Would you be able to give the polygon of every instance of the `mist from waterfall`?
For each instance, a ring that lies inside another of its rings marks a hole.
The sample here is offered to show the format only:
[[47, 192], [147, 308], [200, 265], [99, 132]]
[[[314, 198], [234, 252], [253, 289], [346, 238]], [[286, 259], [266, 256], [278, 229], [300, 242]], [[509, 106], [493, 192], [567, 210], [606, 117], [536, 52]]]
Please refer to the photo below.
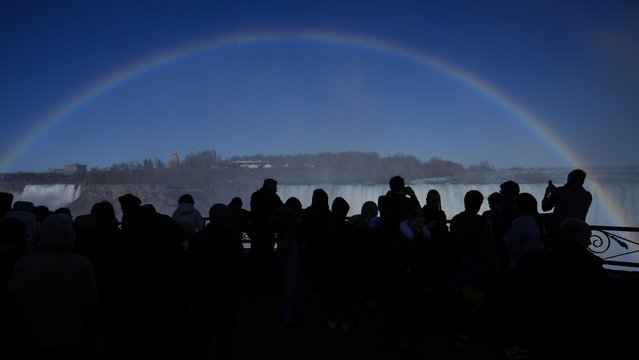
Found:
[[50, 209], [55, 210], [61, 207], [66, 207], [74, 201], [80, 198], [81, 194], [81, 185], [69, 184], [52, 184], [42, 185], [36, 184], [34, 185], [26, 185], [21, 193], [17, 194], [14, 194], [14, 201], [28, 201], [33, 202], [35, 206], [44, 205]]
[[[563, 185], [569, 169], [549, 169], [542, 171], [531, 172], [527, 170], [499, 170], [462, 179], [439, 178], [415, 180], [407, 180], [407, 184], [413, 188], [421, 204], [424, 205], [427, 192], [432, 189], [439, 191], [442, 201], [442, 207], [449, 219], [463, 210], [463, 197], [468, 190], [478, 190], [487, 198], [491, 193], [499, 191], [499, 184], [509, 179], [519, 182], [521, 192], [531, 193], [537, 199], [541, 213], [541, 203], [547, 183], [547, 179], [552, 179], [557, 186]], [[593, 225], [606, 225], [639, 227], [639, 168], [622, 168], [617, 169], [589, 170], [585, 186], [593, 195], [593, 201], [586, 220]], [[106, 186], [103, 192], [93, 197], [83, 198], [80, 184], [32, 184], [25, 186], [21, 193], [14, 193], [15, 200], [31, 201], [36, 205], [45, 205], [53, 210], [75, 204], [78, 213], [88, 213], [93, 202], [86, 199], [111, 200], [117, 209], [117, 196], [130, 192], [141, 191], [122, 185], [112, 187]], [[305, 208], [310, 205], [313, 189], [322, 188], [328, 193], [330, 202], [337, 196], [343, 197], [350, 205], [349, 215], [359, 214], [363, 202], [370, 200], [377, 202], [379, 196], [384, 194], [389, 190], [388, 183], [350, 184], [337, 184], [325, 183], [297, 185], [280, 182], [277, 192], [283, 201], [292, 196], [297, 197]], [[250, 195], [256, 188], [242, 190], [236, 194], [215, 189], [219, 194], [212, 198], [205, 198], [206, 190], [190, 190], [196, 198], [198, 207], [205, 213], [214, 202], [227, 203], [234, 196], [239, 196], [244, 200], [245, 208], [250, 209]], [[167, 194], [150, 192], [140, 195], [145, 202], [154, 204], [159, 209], [172, 209], [176, 206], [173, 198], [166, 199], [170, 188], [166, 189]], [[481, 211], [489, 209], [485, 199]]]
[[[299, 198], [301, 202], [307, 206], [311, 201], [313, 189], [322, 188], [328, 193], [330, 201], [338, 196], [343, 197], [351, 207], [348, 215], [360, 214], [361, 207], [364, 202], [370, 200], [377, 202], [378, 197], [386, 193], [389, 189], [387, 184], [361, 185], [342, 185], [326, 184], [322, 185], [280, 185], [278, 192], [283, 201], [292, 196]], [[439, 183], [437, 184], [409, 184], [414, 190], [421, 204], [424, 205], [427, 192], [433, 188], [440, 193], [442, 202], [442, 209], [446, 212], [448, 219], [463, 210], [463, 199], [466, 192], [470, 190], [479, 190], [485, 197], [480, 213], [488, 209], [487, 197], [493, 192], [499, 192], [499, 184], [463, 184]], [[630, 210], [636, 209], [639, 199], [639, 187], [628, 184], [616, 184], [612, 191], [613, 195], [623, 200], [621, 204], [633, 217], [633, 222], [625, 226], [639, 226], [639, 214]], [[602, 202], [597, 199], [597, 193], [593, 193], [593, 202], [588, 213], [587, 222], [593, 225], [610, 225], [610, 215]], [[529, 184], [520, 184], [520, 192], [526, 192], [532, 194], [538, 200], [540, 213], [541, 211], [541, 203], [547, 183], [531, 183]]]

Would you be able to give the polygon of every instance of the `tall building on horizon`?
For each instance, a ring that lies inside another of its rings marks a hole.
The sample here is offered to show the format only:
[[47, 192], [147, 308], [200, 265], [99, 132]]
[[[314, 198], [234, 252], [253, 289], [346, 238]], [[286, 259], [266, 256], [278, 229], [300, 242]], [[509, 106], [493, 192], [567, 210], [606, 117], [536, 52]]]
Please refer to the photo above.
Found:
[[177, 152], [174, 152], [171, 156], [169, 164], [170, 167], [174, 167], [179, 165], [180, 163], [179, 157]]

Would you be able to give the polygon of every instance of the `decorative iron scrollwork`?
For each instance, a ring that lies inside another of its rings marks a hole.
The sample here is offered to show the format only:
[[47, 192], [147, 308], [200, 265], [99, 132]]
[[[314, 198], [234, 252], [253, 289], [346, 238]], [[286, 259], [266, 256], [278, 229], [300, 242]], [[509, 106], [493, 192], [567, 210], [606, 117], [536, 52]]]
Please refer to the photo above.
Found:
[[[635, 241], [623, 236], [619, 235], [619, 233], [624, 233], [639, 234], [639, 228], [603, 226], [591, 226], [592, 229], [591, 242], [589, 249], [592, 253], [596, 254], [605, 260], [609, 260], [618, 258], [635, 253], [639, 252], [639, 242]], [[627, 264], [631, 266], [639, 267], [639, 263], [633, 262]]]

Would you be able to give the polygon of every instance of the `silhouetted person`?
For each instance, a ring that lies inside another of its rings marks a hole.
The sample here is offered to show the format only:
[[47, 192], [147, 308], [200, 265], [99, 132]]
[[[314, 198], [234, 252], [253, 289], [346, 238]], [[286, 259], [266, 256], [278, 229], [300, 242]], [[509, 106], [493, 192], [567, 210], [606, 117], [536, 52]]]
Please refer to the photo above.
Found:
[[389, 278], [387, 288], [389, 332], [392, 344], [403, 350], [411, 350], [415, 344], [418, 328], [426, 319], [430, 291], [435, 286], [434, 257], [443, 255], [433, 253], [431, 238], [431, 233], [426, 224], [423, 212], [419, 209], [412, 209], [406, 219], [400, 222], [395, 238], [386, 249], [387, 255], [386, 265]]
[[312, 296], [314, 301], [319, 301], [325, 289], [323, 284], [321, 251], [323, 243], [328, 236], [328, 227], [331, 221], [332, 217], [329, 205], [329, 200], [328, 195], [325, 190], [318, 188], [313, 191], [310, 205], [302, 211], [302, 222], [300, 231], [302, 240], [301, 248], [302, 272], [303, 285], [310, 296]]
[[118, 198], [118, 202], [119, 202], [122, 214], [121, 219], [122, 226], [126, 226], [127, 217], [129, 213], [136, 210], [142, 203], [141, 199], [134, 195], [129, 193], [123, 195]]
[[7, 359], [12, 359], [21, 358], [17, 355], [24, 353], [24, 347], [28, 345], [23, 341], [25, 329], [24, 324], [20, 315], [20, 308], [9, 298], [7, 290], [10, 276], [17, 261], [27, 254], [26, 241], [26, 226], [24, 222], [16, 219], [2, 219], [0, 222], [0, 358]]
[[520, 193], [520, 189], [519, 184], [512, 180], [508, 180], [500, 184], [501, 204], [501, 210], [504, 220], [504, 224], [507, 230], [509, 229], [512, 222], [516, 216], [515, 209], [515, 200], [516, 196]]
[[277, 250], [282, 277], [282, 294], [280, 310], [280, 316], [283, 324], [288, 325], [295, 323], [296, 319], [295, 305], [300, 276], [300, 248], [299, 229], [301, 222], [301, 203], [296, 202], [287, 200], [288, 206], [276, 207], [271, 213], [269, 221], [272, 225], [275, 232], [277, 245]]
[[430, 189], [427, 193], [425, 204], [422, 208], [422, 212], [427, 225], [431, 233], [431, 236], [437, 238], [442, 238], [447, 237], [449, 232], [446, 213], [442, 210], [441, 203], [441, 198], [439, 192], [434, 189]]
[[57, 214], [64, 214], [68, 216], [72, 219], [73, 219], [72, 211], [69, 208], [65, 207], [61, 207], [59, 208], [58, 208], [52, 213]]
[[9, 283], [9, 294], [26, 309], [26, 320], [38, 350], [38, 358], [47, 359], [77, 359], [77, 347], [84, 329], [85, 321], [89, 311], [97, 304], [98, 294], [92, 265], [87, 258], [71, 251], [75, 237], [72, 223], [68, 216], [56, 214], [47, 217], [44, 221], [39, 242], [40, 251], [23, 257], [17, 262]]
[[400, 176], [394, 176], [389, 181], [390, 190], [384, 195], [378, 196], [378, 204], [380, 215], [380, 226], [383, 233], [387, 240], [391, 239], [397, 231], [400, 222], [406, 219], [411, 210], [421, 208], [420, 204], [413, 190], [410, 186], [406, 186], [404, 179]]
[[324, 240], [322, 248], [323, 267], [324, 271], [328, 310], [328, 328], [335, 329], [338, 325], [343, 330], [350, 330], [353, 325], [353, 318], [352, 305], [355, 281], [355, 231], [353, 225], [348, 221], [347, 216], [350, 206], [343, 197], [336, 197], [333, 201], [331, 209], [332, 218], [329, 224], [328, 235]]
[[373, 201], [366, 201], [362, 206], [360, 213], [350, 217], [349, 221], [353, 224], [356, 242], [356, 254], [357, 288], [367, 307], [372, 309], [378, 305], [382, 294], [382, 285], [383, 257], [384, 251], [379, 233], [379, 221], [377, 204]]
[[242, 265], [243, 249], [241, 238], [230, 226], [230, 211], [226, 205], [218, 203], [212, 206], [209, 211], [210, 221], [204, 231], [200, 233], [189, 248], [191, 288], [191, 302], [193, 307], [192, 324], [192, 359], [207, 359], [211, 336], [215, 333], [217, 359], [224, 360], [232, 358], [232, 353], [237, 315], [239, 280]]
[[499, 274], [502, 275], [507, 271], [510, 260], [508, 251], [504, 243], [503, 237], [507, 234], [508, 230], [506, 226], [506, 222], [502, 210], [502, 195], [498, 192], [493, 192], [487, 197], [489, 209], [483, 212], [481, 216], [485, 219], [488, 231], [488, 234], [492, 239], [497, 251], [499, 264]]
[[[557, 239], [552, 250], [554, 261], [554, 287], [547, 293], [554, 294], [553, 301], [547, 302], [550, 322], [546, 328], [546, 332], [550, 334], [550, 347], [555, 348], [557, 353], [562, 357], [574, 356], [578, 358], [585, 358], [589, 357], [604, 358], [612, 343], [611, 332], [611, 313], [606, 311], [600, 312], [592, 311], [593, 303], [607, 310], [614, 306], [611, 286], [607, 270], [603, 268], [603, 260], [587, 249], [591, 242], [591, 228], [584, 220], [576, 218], [567, 218], [559, 226]], [[602, 334], [602, 341], [593, 341], [592, 334]]]
[[145, 204], [131, 210], [127, 213], [126, 220], [122, 227], [123, 242], [126, 250], [118, 264], [118, 273], [127, 274], [118, 278], [117, 290], [111, 289], [117, 297], [113, 299], [123, 322], [120, 331], [123, 341], [124, 351], [131, 357], [147, 356], [152, 357], [163, 355], [173, 357], [181, 351], [185, 340], [187, 305], [185, 291], [185, 283], [184, 264], [186, 255], [181, 245], [183, 232], [169, 215], [157, 213], [153, 207]]
[[464, 197], [464, 211], [456, 215], [451, 219], [450, 228], [451, 244], [448, 274], [449, 289], [453, 302], [457, 336], [456, 341], [459, 346], [476, 346], [478, 342], [478, 320], [483, 297], [482, 267], [485, 236], [485, 221], [478, 213], [483, 202], [484, 196], [477, 190], [469, 190]]
[[172, 217], [175, 221], [177, 225], [181, 227], [189, 237], [192, 237], [204, 229], [204, 221], [202, 215], [194, 206], [195, 202], [193, 198], [190, 194], [186, 194], [179, 196], [177, 209], [173, 212]]
[[542, 203], [542, 211], [548, 211], [553, 210], [548, 228], [551, 238], [557, 231], [559, 226], [565, 219], [572, 218], [576, 218], [585, 221], [590, 206], [592, 202], [592, 194], [583, 187], [587, 173], [580, 169], [576, 169], [569, 172], [566, 184], [559, 187], [549, 184], [546, 189]]
[[268, 221], [271, 211], [277, 207], [283, 206], [283, 202], [277, 193], [277, 181], [269, 178], [264, 180], [261, 188], [252, 193], [250, 205], [251, 225], [251, 262], [253, 269], [253, 285], [258, 292], [263, 292], [274, 286], [277, 269], [277, 262], [275, 256], [274, 243], [275, 245], [274, 232]]
[[2, 192], [0, 192], [0, 219], [2, 219], [6, 213], [10, 211], [12, 207], [14, 197], [12, 193]]
[[422, 211], [426, 225], [431, 234], [425, 254], [427, 270], [423, 277], [429, 282], [423, 286], [427, 286], [427, 305], [422, 308], [427, 311], [430, 324], [428, 328], [433, 329], [441, 326], [441, 322], [445, 321], [442, 311], [446, 302], [447, 280], [446, 265], [447, 267], [447, 253], [450, 240], [450, 233], [447, 221], [447, 216], [441, 205], [441, 197], [439, 192], [434, 189], [430, 189], [427, 193], [425, 205], [423, 206]]
[[183, 238], [181, 242], [182, 247], [187, 250], [189, 245], [189, 241], [193, 239], [197, 234], [204, 229], [205, 223], [201, 214], [194, 206], [195, 202], [193, 197], [189, 194], [182, 194], [178, 200], [178, 206], [173, 212], [171, 217], [175, 222], [183, 231]]
[[290, 197], [285, 201], [284, 206], [293, 210], [299, 215], [300, 215], [303, 209], [303, 206], [300, 200], [296, 197]]
[[34, 207], [32, 202], [22, 201], [16, 201], [13, 205], [13, 209], [4, 216], [5, 219], [15, 219], [24, 223], [26, 227], [26, 244], [28, 252], [38, 252], [38, 240], [40, 229], [40, 224], [37, 220], [35, 214], [33, 214], [33, 209]]
[[[122, 294], [114, 294], [113, 288], [118, 289], [118, 279], [129, 274], [118, 273], [123, 252], [127, 251], [123, 241], [121, 231], [118, 226], [114, 208], [110, 202], [103, 201], [94, 204], [88, 218], [84, 215], [76, 217], [74, 224], [75, 229], [82, 228], [86, 233], [82, 238], [78, 238], [74, 251], [87, 257], [93, 265], [96, 281], [100, 294], [100, 298], [94, 316], [90, 318], [86, 335], [90, 344], [100, 343], [103, 347], [94, 349], [96, 353], [105, 353], [111, 356], [110, 352], [112, 344], [109, 340], [113, 339], [116, 324], [114, 315], [115, 311], [113, 298]], [[77, 219], [89, 218], [93, 220], [91, 227], [86, 228], [85, 225], [76, 225]]]
[[42, 224], [45, 218], [53, 213], [47, 206], [43, 205], [33, 206], [32, 212], [36, 217], [36, 222], [37, 220], [39, 224]]
[[239, 197], [234, 197], [227, 205], [231, 213], [231, 227], [237, 232], [244, 236], [245, 233], [248, 237], [250, 222], [250, 211], [243, 208], [243, 200]]
[[[551, 249], [545, 248], [534, 251], [525, 256], [509, 272], [504, 293], [503, 320], [506, 325], [504, 332], [509, 340], [504, 351], [515, 356], [529, 351], [538, 358], [593, 358], [604, 359], [612, 341], [610, 333], [611, 319], [610, 311], [592, 311], [593, 306], [609, 309], [612, 305], [611, 286], [607, 271], [603, 267], [603, 260], [589, 251], [591, 229], [583, 220], [572, 218], [564, 221], [558, 228], [555, 246]], [[592, 339], [592, 334], [597, 334], [597, 340]]]
[[516, 216], [512, 223], [509, 231], [504, 237], [504, 243], [509, 253], [509, 267], [513, 267], [526, 255], [531, 252], [545, 247], [543, 236], [545, 230], [537, 208], [538, 204], [533, 195], [529, 193], [521, 193], [517, 195], [515, 204]]

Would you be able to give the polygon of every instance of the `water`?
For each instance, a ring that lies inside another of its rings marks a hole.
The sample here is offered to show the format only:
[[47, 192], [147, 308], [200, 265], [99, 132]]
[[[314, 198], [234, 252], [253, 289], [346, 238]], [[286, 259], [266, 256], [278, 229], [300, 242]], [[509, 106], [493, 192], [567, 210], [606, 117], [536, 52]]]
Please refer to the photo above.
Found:
[[[450, 218], [463, 210], [463, 197], [468, 190], [479, 190], [485, 198], [481, 211], [488, 210], [487, 198], [491, 193], [499, 191], [499, 184], [511, 178], [519, 183], [521, 192], [531, 193], [538, 200], [540, 213], [542, 200], [549, 178], [558, 186], [563, 185], [569, 169], [539, 171], [533, 175], [528, 171], [522, 170], [497, 171], [488, 175], [470, 177], [469, 181], [453, 182], [449, 179], [425, 179], [407, 182], [414, 190], [421, 204], [424, 205], [427, 192], [431, 189], [435, 189], [441, 194], [442, 208]], [[586, 221], [594, 225], [639, 227], [639, 169], [615, 170], [616, 169], [604, 170], [590, 171], [585, 186], [594, 196]], [[351, 207], [349, 216], [359, 213], [364, 202], [370, 200], [375, 201], [389, 190], [388, 184], [350, 184], [346, 185], [326, 184], [316, 185], [280, 185], [278, 192], [283, 201], [292, 196], [298, 197], [304, 206], [310, 205], [313, 189], [322, 188], [328, 193], [330, 201], [339, 195], [348, 201]]]
[[[563, 185], [570, 169], [558, 169], [525, 169], [501, 170], [485, 173], [466, 173], [463, 177], [423, 179], [406, 182], [415, 190], [420, 203], [424, 204], [427, 192], [431, 189], [437, 189], [441, 196], [443, 209], [450, 218], [463, 210], [463, 198], [465, 193], [472, 189], [480, 191], [486, 198], [493, 192], [499, 191], [499, 184], [507, 180], [514, 180], [519, 183], [521, 191], [530, 193], [537, 198], [540, 205], [548, 180], [552, 180], [556, 186]], [[585, 187], [593, 194], [593, 201], [586, 220], [593, 225], [601, 225], [639, 227], [639, 168], [604, 168], [589, 170]], [[299, 198], [304, 207], [310, 205], [313, 189], [322, 188], [328, 193], [330, 202], [339, 195], [350, 203], [350, 216], [359, 213], [363, 202], [370, 200], [375, 201], [389, 190], [387, 182], [373, 184], [325, 184], [291, 185], [280, 184], [278, 192], [283, 201], [292, 196]], [[67, 184], [56, 184], [38, 185], [26, 185], [22, 193], [14, 193], [15, 200], [31, 201], [36, 205], [45, 205], [54, 210], [60, 207], [66, 207], [82, 197], [81, 185]], [[165, 205], [163, 199], [145, 199], [143, 201], [155, 204], [158, 209], [174, 209], [175, 204]], [[197, 202], [205, 214], [211, 204], [204, 201]], [[257, 189], [248, 189], [243, 196], [247, 208], [250, 192]], [[125, 186], [119, 186], [117, 191], [128, 192]], [[486, 199], [481, 210], [485, 211], [488, 207]], [[226, 203], [231, 198], [214, 200]], [[81, 209], [82, 214], [90, 209]], [[106, 198], [106, 194], [100, 194]]]
[[80, 198], [81, 194], [81, 185], [67, 184], [48, 184], [46, 185], [25, 185], [24, 190], [18, 194], [14, 194], [14, 201], [31, 201], [35, 206], [42, 205], [46, 205], [50, 210], [55, 210], [61, 207], [66, 207], [74, 201]]
[[[427, 192], [431, 189], [439, 190], [442, 201], [442, 207], [449, 219], [463, 210], [463, 198], [466, 192], [472, 189], [480, 191], [486, 198], [493, 192], [499, 191], [499, 184], [507, 180], [514, 180], [519, 183], [521, 192], [531, 193], [540, 203], [549, 179], [557, 186], [563, 185], [570, 169], [516, 169], [514, 170], [502, 170], [486, 173], [467, 173], [455, 178], [440, 178], [406, 181], [415, 191], [420, 203], [424, 205]], [[593, 200], [586, 221], [592, 225], [639, 227], [639, 168], [603, 168], [587, 170], [588, 175], [585, 187], [593, 194]], [[129, 192], [137, 192], [123, 185], [106, 187], [105, 193], [93, 194], [85, 194], [86, 199], [82, 198], [83, 193], [80, 185], [66, 184], [26, 185], [22, 193], [14, 193], [15, 199], [30, 201], [37, 205], [45, 205], [54, 210], [60, 207], [72, 207], [74, 214], [88, 213], [93, 201], [87, 201], [94, 197], [111, 201], [118, 211], [117, 196]], [[286, 185], [281, 181], [279, 187], [279, 194], [283, 201], [292, 196], [298, 197], [305, 208], [310, 205], [313, 191], [318, 188], [322, 188], [329, 194], [329, 201], [340, 195], [350, 204], [349, 215], [359, 214], [363, 202], [370, 200], [375, 201], [389, 190], [387, 183], [356, 184], [326, 184]], [[166, 199], [166, 194], [145, 194], [145, 202], [154, 204], [159, 211], [173, 210], [176, 205], [173, 198]], [[228, 202], [229, 199], [195, 200], [204, 215], [213, 202]], [[639, 256], [631, 255], [612, 259], [620, 261], [639, 262]], [[243, 194], [236, 194], [244, 198], [246, 207], [248, 207], [250, 193], [257, 189], [245, 189]], [[619, 235], [638, 243], [639, 233], [625, 233]], [[613, 241], [610, 250], [603, 257], [609, 257], [611, 252], [624, 250]], [[489, 208], [485, 199], [481, 212]], [[630, 250], [636, 250], [635, 246], [629, 242]], [[81, 203], [83, 208], [73, 208]]]

